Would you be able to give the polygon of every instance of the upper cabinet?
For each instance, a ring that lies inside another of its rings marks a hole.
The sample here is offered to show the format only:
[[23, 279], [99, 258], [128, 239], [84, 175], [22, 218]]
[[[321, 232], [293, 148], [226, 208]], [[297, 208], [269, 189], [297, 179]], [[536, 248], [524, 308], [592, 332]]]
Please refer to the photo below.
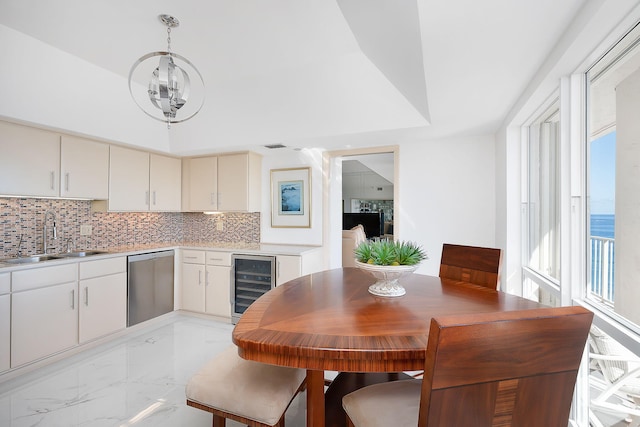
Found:
[[109, 183], [109, 194], [108, 207], [109, 211], [145, 211], [149, 210], [149, 153], [111, 145], [110, 154]]
[[181, 170], [182, 164], [181, 159], [151, 153], [150, 158], [149, 168], [150, 172], [150, 210], [155, 211], [181, 211]]
[[196, 211], [218, 211], [217, 196], [217, 185], [218, 187], [217, 175], [218, 157], [212, 156], [206, 157], [187, 159], [183, 159], [183, 205], [185, 210]]
[[54, 197], [59, 196], [60, 164], [60, 135], [56, 133], [0, 121], [0, 194], [8, 195]]
[[60, 169], [61, 173], [60, 182], [60, 197], [68, 197], [94, 199], [107, 199], [109, 187], [108, 177], [109, 163], [109, 145], [81, 138], [63, 135], [61, 139], [61, 146]]
[[39, 197], [67, 197], [93, 199], [106, 199], [108, 195], [108, 179], [109, 145], [98, 142], [34, 128], [0, 121], [0, 194]]
[[184, 210], [193, 211], [225, 211], [256, 212], [261, 210], [261, 169], [262, 157], [255, 153], [249, 152], [235, 154], [183, 159], [183, 204]]
[[111, 145], [110, 155], [109, 178], [109, 190], [108, 211], [181, 211], [181, 163], [180, 159], [150, 153]]

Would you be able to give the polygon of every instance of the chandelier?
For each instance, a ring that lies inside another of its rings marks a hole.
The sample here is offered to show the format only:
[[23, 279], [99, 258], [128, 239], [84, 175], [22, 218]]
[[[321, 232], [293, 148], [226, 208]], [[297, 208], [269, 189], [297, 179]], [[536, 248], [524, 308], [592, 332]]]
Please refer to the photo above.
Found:
[[[128, 83], [131, 95], [135, 102], [145, 114], [157, 120], [166, 122], [169, 129], [171, 124], [184, 122], [197, 114], [204, 104], [204, 82], [201, 74], [191, 62], [182, 56], [171, 51], [171, 29], [179, 26], [179, 22], [175, 17], [163, 14], [158, 16], [160, 20], [167, 28], [167, 51], [151, 52], [139, 58], [133, 65], [129, 73]], [[144, 81], [149, 83], [144, 85]]]

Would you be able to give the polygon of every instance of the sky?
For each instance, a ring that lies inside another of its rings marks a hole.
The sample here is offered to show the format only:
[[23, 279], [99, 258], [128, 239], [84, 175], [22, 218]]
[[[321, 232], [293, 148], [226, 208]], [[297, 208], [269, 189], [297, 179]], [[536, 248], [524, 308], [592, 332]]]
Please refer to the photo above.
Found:
[[590, 149], [590, 158], [591, 162], [590, 169], [590, 188], [591, 214], [614, 214], [615, 210], [615, 146], [616, 132], [612, 132], [597, 139], [592, 141]]

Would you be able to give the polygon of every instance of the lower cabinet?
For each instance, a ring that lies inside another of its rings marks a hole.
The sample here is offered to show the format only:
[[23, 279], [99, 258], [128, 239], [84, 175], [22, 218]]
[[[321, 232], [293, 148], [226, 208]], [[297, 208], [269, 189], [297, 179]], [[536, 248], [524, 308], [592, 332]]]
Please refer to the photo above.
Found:
[[206, 268], [206, 273], [205, 312], [211, 314], [227, 318], [231, 318], [230, 288], [231, 266], [208, 266]]
[[221, 252], [189, 250], [182, 250], [182, 309], [214, 315], [230, 319], [231, 315], [230, 294], [231, 266], [231, 253]]
[[11, 334], [10, 327], [11, 323], [10, 300], [10, 273], [0, 274], [0, 372], [10, 369], [10, 340]]
[[205, 308], [205, 293], [204, 280], [206, 273], [204, 264], [199, 264], [183, 263], [182, 268], [182, 308], [186, 310], [198, 312], [204, 312]]
[[79, 342], [82, 343], [105, 335], [126, 328], [127, 304], [127, 289], [126, 258], [123, 257], [80, 263], [79, 300]]
[[72, 347], [78, 344], [78, 309], [77, 281], [65, 283], [22, 292], [16, 292], [12, 293], [11, 328], [11, 366], [16, 367]]
[[[0, 370], [4, 370], [4, 351], [10, 347], [10, 368], [17, 367], [74, 347], [81, 343], [106, 335], [126, 327], [126, 257], [116, 257], [101, 260], [64, 264], [54, 266], [15, 271], [11, 273], [12, 291], [11, 295], [0, 295], [0, 341], [4, 342], [9, 322], [3, 318], [10, 315], [10, 346], [2, 345], [0, 349]], [[0, 286], [4, 276], [0, 275]]]

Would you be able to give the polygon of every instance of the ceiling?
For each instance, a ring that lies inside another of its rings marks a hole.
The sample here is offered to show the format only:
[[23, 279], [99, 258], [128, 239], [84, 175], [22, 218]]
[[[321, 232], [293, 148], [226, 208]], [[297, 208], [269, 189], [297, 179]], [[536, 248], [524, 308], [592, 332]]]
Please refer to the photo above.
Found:
[[[109, 125], [129, 128], [154, 126], [167, 135], [168, 144], [148, 147], [181, 155], [255, 148], [278, 143], [294, 148], [317, 147], [330, 149], [395, 144], [404, 142], [494, 133], [585, 1], [581, 0], [312, 0], [91, 0], [0, 0], [0, 24], [45, 44], [47, 48], [65, 52], [112, 73], [125, 84], [132, 64], [145, 53], [166, 49], [166, 30], [157, 17], [166, 13], [180, 19], [180, 26], [172, 31], [172, 50], [190, 60], [202, 73], [206, 87], [206, 103], [199, 114], [185, 123], [173, 125], [170, 130], [137, 110]], [[86, 87], [92, 94], [80, 108], [110, 120], [103, 112], [129, 108], [132, 98]], [[87, 120], [75, 123], [61, 119], [44, 124], [112, 140], [127, 139], [125, 132], [113, 133], [105, 123], [86, 124]], [[33, 115], [3, 110], [0, 114], [26, 121], [47, 121], [46, 106], [33, 97]], [[76, 89], [81, 91], [88, 77], [76, 67], [65, 72]], [[45, 63], [44, 70], [65, 66], [61, 63]]]

